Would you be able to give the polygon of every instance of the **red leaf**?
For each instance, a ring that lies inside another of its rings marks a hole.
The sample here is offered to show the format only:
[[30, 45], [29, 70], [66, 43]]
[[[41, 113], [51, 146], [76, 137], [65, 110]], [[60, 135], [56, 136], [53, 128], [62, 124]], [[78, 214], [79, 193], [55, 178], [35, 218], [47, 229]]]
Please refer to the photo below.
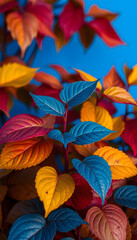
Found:
[[132, 149], [134, 153], [134, 157], [137, 153], [137, 119], [129, 119], [131, 120], [127, 120], [125, 123], [125, 128], [121, 135], [121, 136], [127, 144], [129, 144]]
[[5, 12], [18, 5], [18, 2], [15, 0], [14, 1], [5, 3], [4, 5], [0, 6], [0, 14], [4, 13]]
[[78, 31], [83, 24], [84, 22], [84, 13], [83, 6], [82, 8], [79, 4], [78, 6], [74, 5], [72, 2], [68, 2], [70, 3], [66, 4], [62, 12], [59, 17], [59, 24], [64, 33], [66, 40], [68, 40], [74, 33]]
[[8, 101], [9, 97], [8, 92], [4, 89], [6, 88], [0, 88], [0, 110], [2, 110], [9, 118], [8, 105]]
[[69, 74], [69, 73], [65, 68], [61, 66], [56, 64], [52, 64], [51, 66], [50, 64], [50, 67], [57, 71], [60, 75], [63, 79], [64, 78], [68, 76]]
[[46, 134], [51, 130], [49, 129], [47, 129], [42, 120], [38, 117], [28, 114], [21, 114], [14, 117], [7, 121], [4, 125], [0, 130], [0, 144], [2, 144], [6, 142], [10, 142], [19, 141], [27, 139], [34, 137], [40, 136], [44, 136]]
[[73, 195], [71, 197], [66, 203], [68, 206], [72, 206], [73, 208], [78, 210], [86, 208], [91, 201], [92, 197], [91, 187], [90, 186], [87, 182], [80, 174], [76, 173], [72, 175], [73, 180], [75, 181], [75, 189]]
[[56, 89], [52, 88], [46, 84], [43, 84], [37, 88], [34, 93], [35, 95], [48, 96], [53, 97], [59, 100], [60, 100], [59, 93], [60, 93], [60, 89]]
[[116, 109], [112, 102], [109, 101], [105, 99], [100, 99], [102, 100], [98, 102], [98, 105], [104, 108], [108, 111], [110, 115], [114, 115], [112, 114], [116, 113], [117, 110]]
[[[71, 109], [70, 111], [69, 109], [68, 115], [67, 122], [70, 123], [73, 121], [74, 121], [80, 118], [80, 114], [79, 111], [75, 110], [76, 109]], [[62, 124], [62, 126], [64, 121], [62, 117], [56, 117], [56, 123], [58, 124]]]
[[62, 85], [59, 80], [55, 77], [51, 75], [44, 72], [39, 72], [35, 74], [34, 78], [39, 82], [41, 82], [48, 85], [53, 88], [58, 89], [62, 89]]
[[104, 18], [97, 18], [93, 20], [94, 21], [89, 22], [89, 26], [97, 33], [108, 46], [113, 47], [118, 45], [125, 44], [120, 38], [117, 34], [108, 20]]

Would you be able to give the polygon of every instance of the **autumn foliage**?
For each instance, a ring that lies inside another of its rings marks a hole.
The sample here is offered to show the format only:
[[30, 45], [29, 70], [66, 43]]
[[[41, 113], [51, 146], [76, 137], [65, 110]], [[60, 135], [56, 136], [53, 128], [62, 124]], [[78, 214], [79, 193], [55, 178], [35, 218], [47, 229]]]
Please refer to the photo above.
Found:
[[[137, 127], [137, 103], [130, 93], [130, 87], [137, 84], [137, 64], [130, 70], [126, 64], [123, 67], [126, 79], [125, 83], [113, 66], [104, 78], [102, 83], [95, 77], [79, 69], [73, 69], [71, 73], [62, 66], [53, 64], [48, 67], [59, 74], [59, 78], [31, 66], [36, 54], [37, 50], [42, 48], [43, 38], [49, 37], [54, 39], [58, 51], [70, 41], [74, 34], [78, 32], [83, 47], [87, 49], [92, 42], [96, 33], [110, 48], [124, 43], [114, 29], [111, 23], [118, 15], [107, 10], [101, 9], [96, 5], [92, 5], [86, 14], [83, 0], [70, 0], [64, 4], [58, 17], [54, 11], [56, 0], [28, 0], [25, 5], [21, 6], [18, 0], [0, 0], [0, 13], [4, 19], [3, 26], [0, 30], [0, 43], [2, 47], [2, 57], [0, 67], [0, 181], [0, 239], [5, 240], [45, 240], [59, 239], [96, 240], [137, 240]], [[14, 100], [23, 102], [26, 106], [43, 112], [43, 117], [39, 117], [38, 112], [34, 115], [23, 113], [10, 118], [10, 111], [14, 106]], [[16, 40], [17, 51], [14, 56], [7, 55], [6, 47], [12, 40]], [[117, 109], [114, 102], [126, 105], [125, 115], [115, 116]], [[28, 61], [24, 60], [33, 44], [34, 48]], [[134, 110], [129, 111], [129, 104]], [[34, 79], [35, 83], [30, 81]]]

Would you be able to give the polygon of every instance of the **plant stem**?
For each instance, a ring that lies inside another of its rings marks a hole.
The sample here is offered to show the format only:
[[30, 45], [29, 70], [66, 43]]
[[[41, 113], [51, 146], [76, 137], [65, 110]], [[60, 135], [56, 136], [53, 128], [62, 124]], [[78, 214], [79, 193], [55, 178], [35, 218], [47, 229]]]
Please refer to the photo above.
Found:
[[65, 149], [65, 171], [67, 174], [68, 170], [68, 145]]
[[66, 104], [66, 111], [64, 116], [64, 120], [63, 133], [67, 132], [66, 131], [67, 123], [68, 109], [68, 106]]
[[28, 66], [31, 66], [35, 58], [38, 48], [37, 43], [35, 43], [35, 45], [31, 55], [28, 61]]
[[77, 228], [77, 234], [78, 238], [76, 239], [81, 240], [80, 230], [80, 226], [78, 227]]

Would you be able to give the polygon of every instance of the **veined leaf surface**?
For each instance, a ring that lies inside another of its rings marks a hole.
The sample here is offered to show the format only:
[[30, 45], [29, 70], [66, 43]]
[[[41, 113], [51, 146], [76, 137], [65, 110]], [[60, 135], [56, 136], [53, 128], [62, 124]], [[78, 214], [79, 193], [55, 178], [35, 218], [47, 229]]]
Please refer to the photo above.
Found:
[[92, 82], [86, 81], [79, 81], [77, 82], [71, 83], [69, 84], [61, 90], [60, 95], [61, 100], [69, 106], [73, 107], [78, 105], [82, 103], [89, 98], [91, 94], [92, 94], [96, 87], [97, 81]]
[[41, 201], [43, 201], [45, 210], [45, 217], [47, 217], [50, 212], [57, 208], [70, 198], [73, 193], [75, 188], [75, 184], [72, 178], [69, 174], [63, 174], [58, 176], [56, 171], [54, 168], [46, 166], [46, 167], [41, 168], [37, 173], [36, 180], [35, 179], [36, 184], [36, 188]]
[[37, 106], [48, 114], [59, 116], [64, 116], [65, 112], [65, 108], [63, 104], [63, 103], [56, 99], [52, 97], [46, 96], [41, 96], [35, 95], [31, 93], [30, 93], [34, 100]]
[[123, 152], [119, 150], [112, 147], [110, 147], [106, 146], [106, 147], [99, 148], [98, 150], [94, 152], [94, 156], [95, 155], [99, 156], [105, 159], [110, 167], [112, 174], [112, 179], [123, 179], [131, 177], [136, 175], [137, 173], [137, 169], [134, 165], [129, 157]]
[[111, 184], [111, 173], [110, 168], [108, 164], [103, 158], [96, 156], [87, 156], [81, 163], [81, 161], [77, 159], [73, 159], [72, 161], [73, 165], [79, 173], [80, 175], [84, 177], [92, 188], [98, 193], [102, 200], [103, 205], [104, 204], [105, 198], [109, 188], [110, 188]]
[[46, 134], [51, 130], [49, 129], [44, 127], [44, 122], [38, 117], [28, 114], [20, 114], [8, 120], [0, 130], [0, 144], [2, 144], [6, 142], [12, 142], [19, 141], [27, 139], [34, 137], [40, 136], [44, 136]]

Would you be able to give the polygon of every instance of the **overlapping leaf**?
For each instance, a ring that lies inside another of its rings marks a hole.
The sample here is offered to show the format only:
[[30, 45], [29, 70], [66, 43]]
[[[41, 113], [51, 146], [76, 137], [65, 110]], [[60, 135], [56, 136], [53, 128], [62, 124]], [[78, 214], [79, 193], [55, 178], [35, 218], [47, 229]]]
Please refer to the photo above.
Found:
[[44, 167], [39, 170], [36, 177], [36, 188], [41, 201], [43, 201], [45, 210], [45, 217], [47, 217], [49, 213], [53, 210], [57, 208], [70, 198], [73, 193], [75, 188], [75, 184], [72, 178], [69, 174], [63, 174], [58, 176], [56, 171], [54, 168], [50, 167], [46, 166], [48, 167]]
[[34, 76], [37, 69], [32, 68], [24, 66], [24, 65], [17, 63], [9, 63], [5, 65], [4, 64], [1, 68], [0, 66], [0, 87], [10, 87], [8, 86], [19, 88], [17, 87], [22, 87], [26, 85], [31, 81]]
[[96, 87], [97, 81], [92, 82], [86, 81], [79, 81], [77, 82], [76, 82], [69, 84], [61, 91], [60, 96], [61, 100], [69, 106], [73, 107], [78, 105], [82, 103], [89, 98], [91, 94], [92, 94]]
[[121, 78], [117, 72], [114, 66], [113, 66], [107, 75], [104, 77], [103, 82], [103, 88], [106, 89], [112, 87], [116, 87], [114, 86], [118, 87], [125, 88], [125, 85]]
[[47, 221], [52, 222], [54, 221], [56, 225], [57, 229], [57, 231], [62, 232], [68, 232], [81, 225], [82, 224], [86, 223], [76, 212], [71, 209], [67, 208], [61, 208], [63, 209], [58, 209], [54, 211], [52, 211], [49, 215], [47, 219]]
[[123, 206], [129, 207], [130, 208], [137, 209], [137, 186], [131, 185], [125, 185], [127, 186], [123, 186], [119, 188], [118, 188], [114, 194], [114, 200], [119, 204]]
[[83, 105], [81, 109], [81, 119], [82, 123], [84, 121], [92, 121], [97, 123], [111, 130], [113, 129], [113, 123], [112, 118], [107, 110], [104, 108], [103, 107], [94, 105], [91, 101], [86, 101]]
[[123, 131], [125, 127], [125, 125], [124, 121], [123, 121], [121, 116], [119, 117], [112, 118], [113, 126], [113, 131], [116, 131], [113, 133], [109, 134], [109, 136], [105, 137], [104, 140], [112, 140], [120, 136]]
[[66, 202], [66, 205], [71, 206], [75, 209], [82, 209], [86, 208], [91, 201], [92, 199], [92, 194], [90, 185], [88, 183], [80, 174], [76, 173], [72, 175], [72, 177], [75, 183], [75, 189], [73, 194], [70, 199]]
[[105, 18], [110, 21], [114, 20], [114, 19], [119, 15], [108, 10], [99, 8], [98, 6], [94, 4], [95, 5], [92, 5], [88, 12], [88, 16], [91, 16], [95, 18], [99, 18], [101, 17]]
[[94, 156], [95, 155], [99, 156], [105, 159], [110, 167], [112, 174], [112, 179], [121, 179], [128, 178], [137, 174], [137, 169], [134, 165], [130, 159], [124, 152], [120, 151], [119, 150], [112, 147], [106, 147], [108, 146], [104, 147], [103, 147], [94, 152]]
[[76, 141], [73, 142], [74, 144], [81, 145], [92, 143], [96, 142], [100, 140], [112, 132], [114, 132], [94, 122], [89, 121], [87, 122], [81, 122], [77, 124], [73, 127], [71, 128], [70, 133], [74, 135], [76, 137]]
[[127, 218], [124, 212], [117, 206], [110, 204], [108, 204], [101, 209], [97, 207], [93, 207], [87, 211], [86, 220], [89, 224], [91, 230], [94, 235], [101, 240], [124, 240], [126, 239], [127, 219]]
[[46, 225], [46, 221], [42, 215], [35, 213], [30, 213], [32, 214], [27, 214], [22, 216], [18, 219], [15, 222], [10, 230], [8, 240], [23, 239], [31, 239], [42, 240], [46, 235], [46, 238], [48, 240], [52, 240], [56, 232], [56, 226], [54, 222], [52, 222]]
[[74, 137], [71, 133], [67, 132], [66, 132], [62, 134], [60, 130], [56, 129], [55, 129], [51, 131], [50, 131], [48, 135], [49, 137], [59, 141], [63, 143], [61, 144], [63, 144], [65, 148], [67, 147], [68, 143], [72, 142], [76, 140], [75, 135]]
[[104, 96], [114, 101], [114, 102], [123, 103], [129, 104], [136, 105], [136, 103], [132, 96], [124, 89], [119, 87], [112, 87], [107, 89], [103, 92], [103, 96]]
[[118, 46], [119, 45], [124, 44], [124, 43], [117, 34], [108, 20], [102, 17], [98, 18], [97, 18], [88, 23], [91, 28], [99, 35], [106, 44], [110, 47]]
[[102, 200], [102, 204], [104, 204], [105, 198], [109, 188], [110, 188], [111, 184], [111, 173], [110, 168], [108, 164], [103, 158], [96, 156], [87, 156], [83, 161], [83, 162], [77, 159], [73, 159], [72, 162], [74, 167], [76, 168], [80, 175], [84, 177], [88, 182], [91, 187], [98, 193]]
[[39, 72], [35, 74], [35, 78], [36, 80], [45, 84], [47, 84], [52, 87], [56, 89], [62, 89], [62, 85], [57, 78], [51, 75], [44, 72]]
[[14, 1], [8, 0], [9, 1], [5, 0], [2, 0], [0, 3], [0, 14], [1, 14], [17, 6], [17, 4], [18, 4], [16, 0], [12, 0]]
[[15, 11], [10, 13], [9, 13], [6, 18], [6, 19], [8, 30], [10, 30], [13, 38], [17, 40], [20, 47], [21, 48], [22, 56], [23, 57], [27, 48], [31, 43], [33, 39], [37, 36], [38, 28], [38, 21], [36, 17], [32, 14], [28, 12], [26, 12], [20, 13]]
[[56, 99], [51, 97], [43, 96], [38, 96], [31, 93], [31, 95], [33, 98], [37, 106], [48, 114], [59, 116], [64, 116], [65, 112], [65, 108], [63, 104], [63, 103]]
[[53, 146], [53, 141], [50, 139], [45, 139], [42, 137], [36, 137], [38, 138], [33, 138], [21, 141], [15, 142], [11, 142], [6, 144], [3, 149], [0, 158], [0, 168], [11, 169], [21, 169], [37, 165], [38, 164], [45, 160], [50, 154], [52, 150]]
[[82, 6], [77, 6], [71, 2], [70, 2], [66, 4], [62, 12], [59, 17], [59, 24], [64, 33], [65, 37], [66, 41], [67, 40], [77, 31], [78, 31], [83, 24], [84, 22], [84, 11]]
[[46, 129], [46, 124], [44, 127], [44, 124], [42, 120], [38, 117], [28, 114], [21, 114], [14, 117], [7, 121], [4, 125], [0, 130], [0, 144], [7, 142], [12, 142], [19, 141], [27, 139], [34, 137], [43, 136], [49, 132], [51, 130], [47, 128]]

